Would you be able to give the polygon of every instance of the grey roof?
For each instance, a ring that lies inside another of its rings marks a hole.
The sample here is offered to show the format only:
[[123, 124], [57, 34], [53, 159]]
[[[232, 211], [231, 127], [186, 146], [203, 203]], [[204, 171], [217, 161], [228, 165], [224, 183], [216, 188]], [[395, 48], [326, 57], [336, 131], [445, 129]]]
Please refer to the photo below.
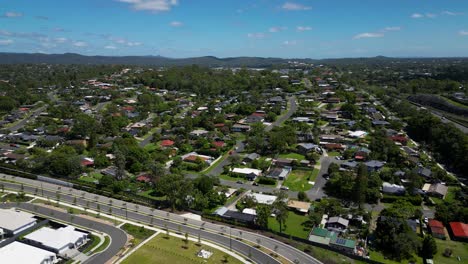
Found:
[[308, 150], [312, 150], [318, 147], [318, 145], [310, 143], [301, 143], [297, 144], [298, 146], [299, 148], [299, 146], [303, 148]]
[[248, 159], [253, 161], [254, 160], [259, 158], [260, 156], [259, 154], [255, 153], [251, 153], [247, 155], [244, 159]]
[[385, 162], [376, 160], [371, 160], [367, 162], [364, 164], [368, 167], [373, 168], [380, 168], [384, 166], [385, 164]]
[[228, 208], [223, 206], [223, 207], [218, 208], [214, 213], [215, 214], [221, 216], [223, 216], [228, 210]]
[[341, 217], [330, 217], [327, 222], [327, 224], [338, 223], [346, 227], [349, 225], [349, 220], [345, 219]]

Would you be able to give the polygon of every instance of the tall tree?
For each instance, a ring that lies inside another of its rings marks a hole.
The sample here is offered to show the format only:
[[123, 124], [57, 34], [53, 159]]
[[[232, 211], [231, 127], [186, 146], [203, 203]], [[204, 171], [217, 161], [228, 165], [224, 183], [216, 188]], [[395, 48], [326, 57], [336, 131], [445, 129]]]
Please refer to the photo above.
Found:
[[283, 230], [283, 228], [286, 221], [287, 220], [289, 211], [288, 212], [287, 200], [288, 196], [286, 192], [284, 191], [279, 191], [281, 192], [277, 192], [277, 197], [275, 201], [273, 202], [272, 207], [273, 211], [275, 215], [275, 218], [279, 224], [280, 230], [280, 234]]

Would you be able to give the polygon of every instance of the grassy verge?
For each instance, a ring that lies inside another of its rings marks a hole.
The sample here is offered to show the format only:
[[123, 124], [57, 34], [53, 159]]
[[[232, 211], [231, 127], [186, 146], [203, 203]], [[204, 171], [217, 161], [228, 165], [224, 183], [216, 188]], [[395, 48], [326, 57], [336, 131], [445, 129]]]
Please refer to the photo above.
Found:
[[[225, 262], [225, 256], [226, 254], [219, 250], [203, 245], [197, 245], [190, 240], [187, 244], [183, 241], [186, 239], [171, 237], [168, 239], [163, 235], [159, 235], [144, 245], [122, 262], [124, 264], [138, 263], [141, 264], [151, 263], [172, 264], [199, 263], [205, 263], [242, 263], [231, 256], [227, 257], [228, 262]], [[202, 249], [208, 250], [214, 254], [208, 259], [197, 257], [197, 253]]]
[[154, 231], [147, 229], [146, 229], [143, 227], [133, 225], [126, 223], [120, 228], [130, 235], [134, 237], [134, 245], [136, 245], [140, 243], [155, 233]]
[[97, 253], [103, 251], [109, 246], [111, 241], [109, 236], [105, 236], [105, 241], [93, 252]]
[[90, 235], [90, 239], [92, 242], [88, 244], [84, 250], [81, 252], [85, 254], [89, 252], [100, 243], [101, 240], [100, 237], [92, 234]]
[[27, 202], [33, 199], [30, 197], [23, 195], [11, 193], [8, 194], [0, 199], [1, 202]]

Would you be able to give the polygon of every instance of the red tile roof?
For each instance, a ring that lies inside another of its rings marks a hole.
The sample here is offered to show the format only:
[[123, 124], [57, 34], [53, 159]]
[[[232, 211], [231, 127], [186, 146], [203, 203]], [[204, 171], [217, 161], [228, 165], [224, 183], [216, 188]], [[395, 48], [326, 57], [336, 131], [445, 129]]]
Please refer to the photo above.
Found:
[[444, 225], [439, 221], [432, 219], [430, 220], [429, 221], [428, 225], [430, 228], [432, 233], [435, 234], [445, 235]]
[[142, 182], [150, 182], [151, 179], [150, 178], [148, 175], [140, 175], [142, 176], [138, 176], [136, 179], [137, 181]]
[[125, 111], [134, 111], [135, 109], [135, 107], [131, 106], [127, 106], [120, 108]]
[[455, 237], [464, 238], [468, 238], [468, 224], [467, 224], [460, 222], [449, 222], [450, 226]]
[[429, 226], [432, 227], [438, 227], [442, 228], [444, 227], [443, 223], [434, 219], [430, 219], [428, 223]]
[[171, 140], [164, 140], [161, 142], [161, 146], [164, 147], [168, 147], [173, 146], [175, 142]]
[[212, 143], [215, 147], [220, 148], [224, 147], [225, 143], [222, 141], [215, 141]]

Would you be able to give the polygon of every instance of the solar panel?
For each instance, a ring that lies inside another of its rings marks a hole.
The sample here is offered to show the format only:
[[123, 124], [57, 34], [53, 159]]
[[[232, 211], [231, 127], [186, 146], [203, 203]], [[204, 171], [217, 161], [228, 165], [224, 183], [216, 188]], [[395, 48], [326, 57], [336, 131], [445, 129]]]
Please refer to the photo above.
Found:
[[337, 238], [336, 243], [337, 244], [341, 245], [345, 245], [346, 243], [346, 239], [341, 238]]

